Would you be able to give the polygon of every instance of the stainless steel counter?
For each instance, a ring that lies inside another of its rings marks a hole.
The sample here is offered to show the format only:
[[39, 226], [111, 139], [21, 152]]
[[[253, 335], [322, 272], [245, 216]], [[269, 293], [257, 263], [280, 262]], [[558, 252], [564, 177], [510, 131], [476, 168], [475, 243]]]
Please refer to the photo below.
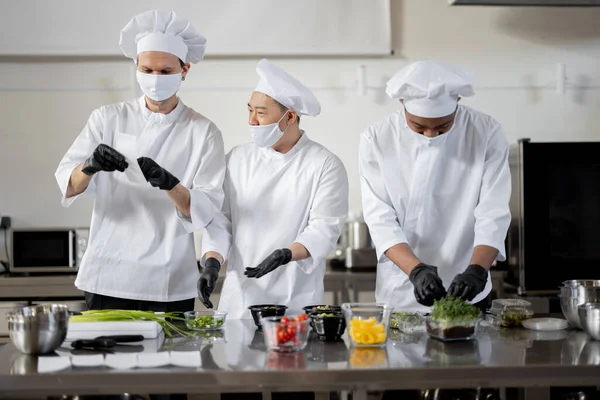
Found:
[[384, 349], [351, 349], [345, 342], [333, 343], [311, 341], [303, 353], [291, 354], [266, 353], [262, 335], [251, 322], [229, 320], [226, 324], [222, 334], [209, 338], [167, 340], [158, 351], [171, 350], [201, 352], [202, 368], [180, 368], [172, 367], [121, 371], [104, 368], [70, 368], [59, 372], [44, 374], [37, 373], [37, 357], [23, 356], [10, 344], [0, 350], [0, 399], [17, 393], [21, 395], [139, 393], [189, 393], [308, 390], [313, 391], [344, 390], [362, 391], [367, 390], [423, 388], [510, 387], [597, 385], [600, 377], [600, 341], [592, 341], [581, 331], [534, 332], [522, 329], [507, 330], [499, 332], [484, 327], [475, 341], [444, 343], [428, 338], [426, 334], [394, 335]]
[[75, 275], [54, 275], [52, 276], [15, 276], [17, 277], [0, 276], [0, 299], [21, 299], [44, 298], [83, 298], [83, 293], [74, 286]]

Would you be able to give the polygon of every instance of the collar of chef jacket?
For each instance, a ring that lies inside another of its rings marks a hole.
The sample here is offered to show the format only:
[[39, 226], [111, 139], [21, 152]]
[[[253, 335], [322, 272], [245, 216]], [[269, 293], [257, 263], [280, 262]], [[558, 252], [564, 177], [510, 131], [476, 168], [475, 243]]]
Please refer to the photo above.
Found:
[[176, 107], [169, 114], [155, 113], [150, 110], [146, 107], [145, 97], [143, 96], [138, 99], [138, 101], [142, 109], [142, 113], [146, 121], [156, 123], [163, 123], [167, 124], [175, 122], [179, 118], [183, 111], [185, 107], [181, 99], [178, 98], [178, 103]]
[[401, 109], [401, 122], [403, 131], [417, 144], [423, 146], [431, 147], [440, 146], [444, 144], [447, 139], [450, 135], [457, 134], [457, 124], [459, 124], [459, 118], [461, 113], [461, 109], [462, 108], [458, 107], [453, 125], [449, 131], [442, 134], [434, 138], [428, 138], [423, 134], [413, 131], [408, 125], [406, 120], [405, 113], [404, 109]]
[[275, 161], [283, 162], [290, 159], [295, 154], [299, 152], [308, 142], [308, 138], [306, 133], [301, 129], [301, 137], [291, 150], [285, 154], [280, 153], [276, 151], [271, 147], [265, 148], [260, 149], [265, 157], [270, 160]]

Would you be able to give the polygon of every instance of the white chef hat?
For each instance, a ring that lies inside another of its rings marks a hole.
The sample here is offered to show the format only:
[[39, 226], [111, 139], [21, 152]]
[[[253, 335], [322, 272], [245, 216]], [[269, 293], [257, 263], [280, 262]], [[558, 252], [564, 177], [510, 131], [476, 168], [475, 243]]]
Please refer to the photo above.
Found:
[[457, 66], [435, 61], [419, 61], [406, 66], [387, 82], [386, 92], [393, 99], [403, 99], [406, 110], [413, 115], [426, 118], [437, 118], [449, 115], [455, 111], [459, 97], [466, 97], [474, 95], [474, 74]]
[[301, 115], [316, 116], [320, 114], [321, 107], [319, 102], [310, 89], [286, 72], [273, 64], [266, 59], [262, 59], [257, 63], [256, 70], [260, 79], [254, 91], [263, 93], [269, 96], [281, 104]]
[[136, 60], [139, 54], [146, 51], [157, 51], [169, 53], [174, 55], [184, 62], [196, 63], [203, 59], [207, 40], [195, 30], [188, 19], [180, 17], [173, 11], [150, 10], [135, 16], [129, 22], [121, 31], [119, 44], [125, 56]]

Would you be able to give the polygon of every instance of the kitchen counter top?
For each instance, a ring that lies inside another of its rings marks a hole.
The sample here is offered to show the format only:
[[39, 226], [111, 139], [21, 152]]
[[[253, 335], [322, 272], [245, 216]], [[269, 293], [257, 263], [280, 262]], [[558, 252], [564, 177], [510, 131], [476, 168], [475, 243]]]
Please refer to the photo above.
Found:
[[362, 391], [366, 390], [475, 387], [596, 386], [600, 375], [600, 341], [593, 341], [581, 331], [536, 332], [523, 329], [496, 331], [488, 327], [482, 328], [474, 341], [444, 343], [428, 337], [425, 333], [410, 334], [392, 333], [386, 347], [379, 349], [353, 349], [348, 347], [347, 342], [327, 343], [311, 340], [304, 352], [293, 354], [266, 353], [262, 335], [249, 320], [229, 320], [220, 334], [198, 339], [167, 339], [158, 351], [200, 352], [202, 368], [169, 367], [120, 371], [106, 368], [70, 368], [54, 373], [37, 373], [37, 357], [21, 355], [11, 344], [0, 349], [0, 398], [18, 393], [22, 395], [139, 393], [187, 393], [309, 390], [313, 391], [346, 390]]
[[83, 292], [79, 291], [74, 285], [75, 275], [64, 274], [66, 275], [32, 276], [0, 276], [0, 298], [22, 299], [39, 298], [83, 298]]

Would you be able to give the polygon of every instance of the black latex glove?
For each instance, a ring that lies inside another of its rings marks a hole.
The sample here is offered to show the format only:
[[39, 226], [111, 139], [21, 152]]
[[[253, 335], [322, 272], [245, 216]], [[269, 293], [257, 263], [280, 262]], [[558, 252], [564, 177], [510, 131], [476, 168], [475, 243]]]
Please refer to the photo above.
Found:
[[205, 260], [204, 270], [197, 284], [197, 288], [199, 297], [205, 307], [210, 309], [213, 308], [213, 305], [209, 298], [214, 290], [218, 277], [221, 266], [220, 262], [216, 259], [211, 257]]
[[479, 293], [483, 291], [487, 283], [488, 273], [486, 269], [479, 265], [472, 264], [462, 273], [457, 275], [452, 282], [448, 290], [448, 296], [458, 297], [464, 300], [469, 301], [476, 297]]
[[108, 145], [100, 144], [96, 148], [93, 153], [83, 164], [82, 171], [85, 175], [91, 176], [100, 171], [107, 171], [111, 172], [116, 170], [122, 172], [129, 166], [123, 155]]
[[290, 249], [285, 248], [276, 250], [263, 261], [255, 268], [246, 268], [245, 275], [250, 278], [259, 278], [273, 271], [277, 268], [290, 262], [292, 258], [292, 253]]
[[180, 181], [176, 177], [156, 163], [154, 160], [146, 157], [139, 157], [137, 160], [140, 167], [145, 178], [152, 186], [160, 188], [162, 190], [172, 190]]
[[437, 272], [437, 267], [421, 263], [420, 263], [410, 273], [409, 278], [414, 287], [414, 294], [417, 301], [424, 306], [432, 306], [435, 300], [443, 299], [446, 295], [446, 291], [443, 285], [443, 283]]

